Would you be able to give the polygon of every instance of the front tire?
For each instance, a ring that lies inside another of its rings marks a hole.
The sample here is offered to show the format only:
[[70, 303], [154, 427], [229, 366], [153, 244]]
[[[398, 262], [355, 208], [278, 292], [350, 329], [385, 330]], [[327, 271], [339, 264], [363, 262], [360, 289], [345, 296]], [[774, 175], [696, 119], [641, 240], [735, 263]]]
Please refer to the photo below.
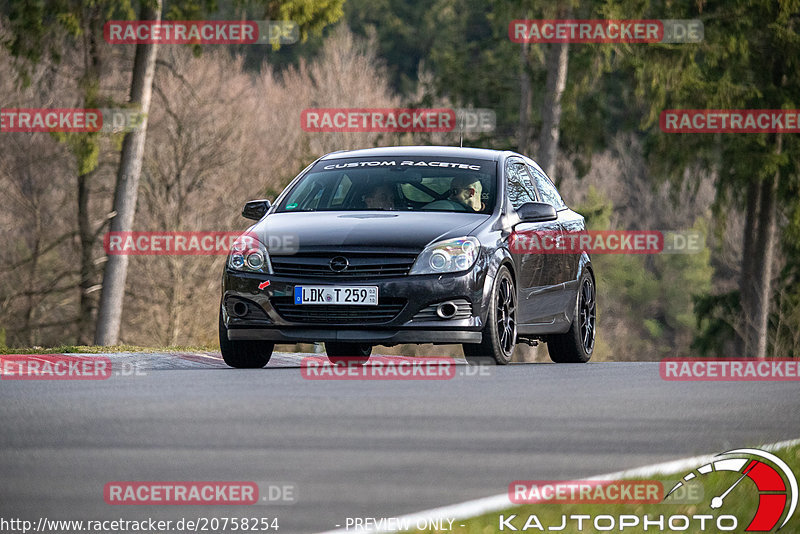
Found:
[[589, 361], [594, 349], [596, 326], [596, 290], [593, 278], [589, 271], [585, 271], [581, 277], [576, 302], [575, 314], [570, 328], [566, 333], [550, 336], [548, 340], [548, 351], [552, 361], [558, 363], [585, 363]]
[[510, 363], [515, 346], [517, 332], [516, 311], [517, 305], [515, 285], [508, 268], [504, 266], [499, 269], [493, 285], [487, 322], [482, 333], [482, 341], [478, 344], [463, 344], [464, 355], [471, 364], [494, 364], [505, 365]]
[[222, 318], [222, 313], [220, 310], [219, 323], [219, 335], [220, 349], [225, 363], [231, 367], [236, 368], [262, 368], [267, 365], [274, 349], [274, 343], [261, 340], [229, 340], [226, 328]]
[[330, 362], [336, 365], [362, 365], [366, 364], [370, 357], [372, 349], [372, 345], [360, 343], [325, 342], [325, 347], [327, 356]]

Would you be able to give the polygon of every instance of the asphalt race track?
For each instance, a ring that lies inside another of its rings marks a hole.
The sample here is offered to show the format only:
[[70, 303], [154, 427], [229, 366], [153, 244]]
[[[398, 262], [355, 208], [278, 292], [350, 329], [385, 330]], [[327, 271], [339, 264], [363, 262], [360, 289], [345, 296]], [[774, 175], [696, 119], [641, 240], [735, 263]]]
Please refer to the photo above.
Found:
[[[134, 365], [138, 373], [96, 381], [0, 381], [0, 516], [30, 519], [113, 519], [227, 517], [278, 517], [281, 534], [318, 532], [344, 525], [347, 517], [391, 517], [501, 493], [515, 480], [580, 478], [690, 456], [800, 437], [800, 388], [796, 382], [663, 382], [657, 363], [596, 363], [585, 365], [524, 364], [488, 369], [488, 376], [476, 376], [463, 365], [453, 380], [312, 381], [302, 378], [298, 363], [301, 355], [280, 353], [264, 370], [228, 370], [217, 354], [110, 354], [115, 366]], [[289, 484], [297, 488], [294, 504], [238, 506], [112, 506], [103, 501], [104, 484], [114, 481], [255, 481], [262, 492], [270, 483]]]

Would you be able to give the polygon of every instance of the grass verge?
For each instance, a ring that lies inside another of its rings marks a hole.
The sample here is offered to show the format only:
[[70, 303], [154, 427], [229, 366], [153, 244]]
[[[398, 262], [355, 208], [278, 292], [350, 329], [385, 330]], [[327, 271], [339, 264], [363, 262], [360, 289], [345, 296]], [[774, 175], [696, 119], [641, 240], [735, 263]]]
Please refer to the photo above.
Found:
[[[607, 531], [632, 534], [660, 532], [659, 526], [651, 523], [648, 529], [644, 529], [642, 516], [649, 516], [650, 522], [663, 515], [665, 528], [662, 532], [719, 532], [716, 521], [719, 515], [734, 515], [737, 519], [737, 527], [730, 532], [744, 532], [755, 515], [759, 502], [759, 494], [754, 482], [746, 477], [726, 495], [722, 508], [714, 510], [709, 505], [713, 498], [724, 494], [741, 477], [741, 473], [720, 471], [697, 477], [693, 483], [695, 496], [702, 495], [698, 502], [671, 503], [673, 496], [658, 504], [526, 504], [468, 519], [454, 521], [452, 530], [415, 530], [415, 532], [462, 534], [488, 534], [498, 532], [514, 532], [507, 526], [501, 530], [500, 519], [516, 515], [509, 523], [521, 532], [547, 532], [549, 527], [555, 531], [565, 524], [565, 528], [560, 532], [598, 532], [593, 521], [598, 516], [612, 516], [615, 520], [614, 527]], [[800, 445], [772, 451], [789, 466], [796, 478], [800, 478]], [[647, 480], [657, 480], [663, 482], [666, 493], [691, 469], [685, 472], [651, 476]], [[781, 532], [800, 532], [800, 517], [796, 511]], [[687, 516], [691, 521], [685, 530], [681, 522], [676, 523], [679, 528], [669, 529], [669, 516]], [[635, 516], [639, 518], [639, 525], [620, 528], [620, 515]], [[701, 522], [691, 517], [701, 515], [712, 516], [705, 525], [705, 530], [701, 530]], [[578, 529], [577, 519], [570, 518], [577, 515], [592, 516], [584, 520], [582, 531]], [[536, 476], [530, 471], [520, 473], [519, 480], [532, 479]], [[607, 520], [602, 520], [599, 527], [605, 529], [611, 524]], [[529, 525], [528, 530], [523, 530], [527, 521]], [[781, 517], [778, 526], [784, 521]]]
[[130, 345], [98, 346], [72, 345], [61, 345], [54, 347], [0, 347], [0, 355], [5, 354], [49, 354], [82, 353], [92, 354], [107, 353], [136, 352], [153, 352], [157, 353], [170, 352], [218, 352], [220, 347], [206, 346], [181, 346], [159, 347], [146, 347]]

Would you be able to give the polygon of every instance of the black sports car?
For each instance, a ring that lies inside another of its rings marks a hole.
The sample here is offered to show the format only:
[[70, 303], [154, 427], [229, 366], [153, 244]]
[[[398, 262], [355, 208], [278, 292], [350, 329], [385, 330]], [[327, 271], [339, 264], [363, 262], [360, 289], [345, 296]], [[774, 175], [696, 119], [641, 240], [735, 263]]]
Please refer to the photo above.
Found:
[[373, 346], [406, 343], [462, 344], [465, 356], [472, 361], [510, 362], [516, 342], [547, 341], [551, 359], [557, 362], [587, 362], [592, 355], [595, 335], [595, 280], [589, 255], [585, 252], [549, 254], [517, 252], [510, 244], [514, 232], [549, 232], [558, 234], [586, 230], [583, 217], [566, 207], [554, 185], [534, 161], [514, 152], [452, 147], [391, 147], [331, 153], [317, 160], [293, 180], [272, 205], [267, 199], [247, 202], [241, 214], [257, 221], [233, 246], [223, 274], [219, 328], [221, 351], [226, 363], [234, 367], [263, 367], [269, 360], [275, 343], [324, 342], [330, 361], [367, 361]]

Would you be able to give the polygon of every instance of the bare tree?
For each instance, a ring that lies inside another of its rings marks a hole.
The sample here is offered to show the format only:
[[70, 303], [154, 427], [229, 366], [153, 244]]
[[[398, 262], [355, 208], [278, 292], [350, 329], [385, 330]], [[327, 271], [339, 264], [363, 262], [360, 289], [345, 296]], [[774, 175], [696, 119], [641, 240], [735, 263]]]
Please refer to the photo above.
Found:
[[545, 95], [542, 108], [542, 126], [539, 137], [539, 150], [537, 154], [537, 160], [547, 175], [553, 178], [558, 155], [558, 146], [560, 135], [560, 125], [562, 106], [562, 97], [565, 90], [568, 68], [569, 42], [550, 44], [545, 56], [546, 73], [546, 80]]
[[529, 44], [525, 41], [520, 48], [520, 101], [517, 151], [524, 154], [528, 152], [530, 141], [530, 124], [531, 102], [532, 95], [529, 68]]
[[[150, 108], [157, 53], [157, 43], [142, 43], [137, 45], [131, 86], [130, 102], [137, 106], [143, 117], [139, 128], [126, 134], [123, 145], [110, 226], [111, 231], [130, 231], [132, 227], [136, 204], [147, 130], [147, 118]], [[115, 255], [108, 258], [103, 277], [103, 286], [98, 313], [95, 343], [99, 345], [112, 345], [118, 342], [124, 298], [128, 263], [128, 255]], [[155, 5], [146, 2], [142, 4], [140, 20], [158, 22], [161, 18], [162, 0], [153, 0]]]
[[[75, 158], [67, 144], [59, 142], [47, 133], [20, 134], [2, 133], [0, 137], [0, 239], [4, 246], [0, 248], [0, 342], [32, 345], [51, 340], [75, 340], [78, 314], [75, 299], [79, 278], [74, 203]], [[14, 62], [6, 50], [0, 49], [0, 89], [4, 107], [41, 107], [47, 103], [60, 102], [66, 107], [80, 98], [72, 63], [74, 56], [65, 53], [62, 63], [54, 64], [47, 60], [30, 68], [30, 85], [22, 86], [16, 83]], [[4, 30], [0, 23], [0, 40]]]

